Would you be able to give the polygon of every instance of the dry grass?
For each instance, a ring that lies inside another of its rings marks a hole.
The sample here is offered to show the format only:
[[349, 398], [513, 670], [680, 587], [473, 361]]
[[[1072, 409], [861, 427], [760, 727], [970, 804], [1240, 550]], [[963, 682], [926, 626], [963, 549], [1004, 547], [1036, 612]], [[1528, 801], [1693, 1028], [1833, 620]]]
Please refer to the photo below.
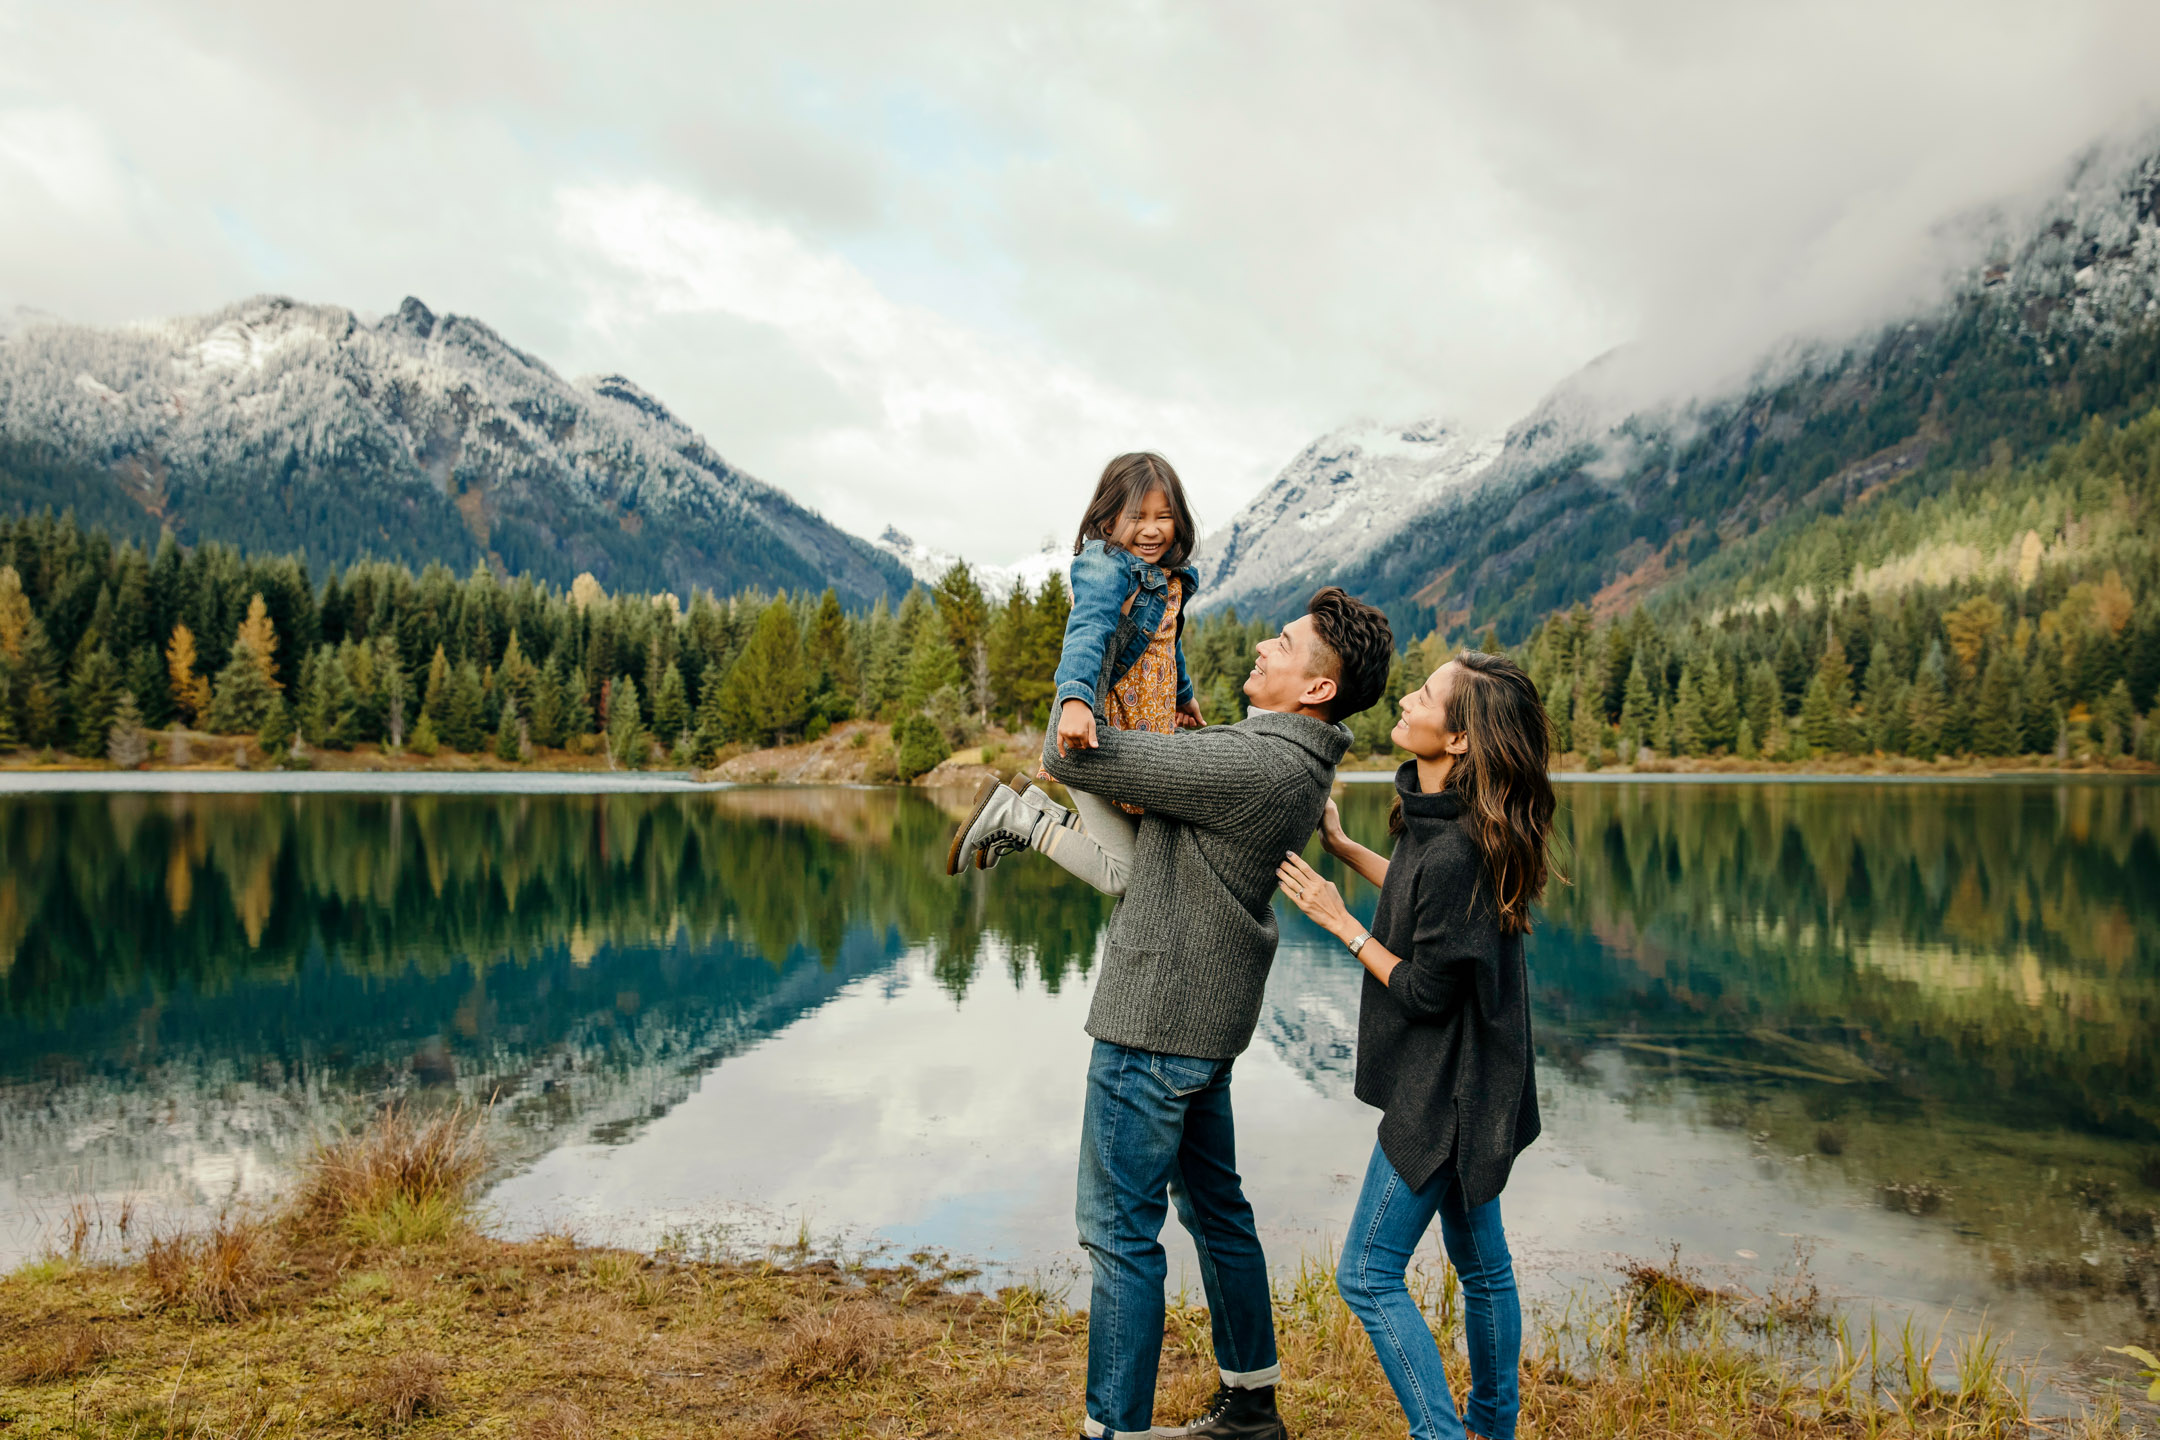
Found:
[[[99, 1266], [61, 1256], [0, 1279], [0, 1431], [10, 1440], [288, 1440], [356, 1436], [806, 1440], [810, 1437], [1071, 1435], [1080, 1431], [1086, 1321], [1036, 1289], [956, 1294], [953, 1272], [921, 1265], [852, 1269], [829, 1262], [693, 1263], [578, 1245], [563, 1235], [515, 1243], [477, 1234], [463, 1219], [479, 1155], [468, 1117], [422, 1122], [401, 1115], [324, 1150], [290, 1213], [194, 1238], [165, 1237], [133, 1264]], [[1676, 1267], [1646, 1267], [1605, 1302], [1560, 1318], [1534, 1337], [1523, 1371], [1523, 1435], [1541, 1440], [1616, 1440], [1622, 1436], [1827, 1440], [1980, 1440], [2043, 1433], [2075, 1440], [2120, 1440], [2139, 1431], [2115, 1414], [2036, 1423], [1991, 1341], [1952, 1346], [1918, 1333], [1832, 1337], [1811, 1369], [1769, 1359], [1765, 1347], [1799, 1327], [1809, 1296], [1737, 1297], [1713, 1290]], [[1299, 1440], [1401, 1437], [1406, 1428], [1363, 1331], [1336, 1294], [1328, 1266], [1309, 1262], [1277, 1295], [1285, 1419]], [[1205, 1311], [1183, 1304], [1171, 1308], [1159, 1385], [1159, 1423], [1194, 1414], [1216, 1384]], [[1421, 1296], [1461, 1392], [1460, 1296], [1448, 1279], [1428, 1277]], [[449, 1221], [416, 1232], [410, 1217], [433, 1206]]]
[[461, 1226], [467, 1204], [486, 1167], [479, 1116], [461, 1108], [421, 1118], [401, 1104], [382, 1111], [367, 1128], [324, 1145], [310, 1161], [290, 1215], [300, 1225], [326, 1231], [338, 1230], [365, 1244], [426, 1244], [447, 1239]]
[[27, 1336], [23, 1345], [10, 1355], [3, 1370], [6, 1383], [19, 1386], [45, 1386], [84, 1375], [111, 1357], [115, 1349], [110, 1327], [75, 1322], [63, 1324], [43, 1333]]
[[277, 1239], [260, 1222], [226, 1216], [205, 1236], [167, 1235], [151, 1240], [140, 1266], [161, 1306], [183, 1309], [204, 1320], [237, 1321], [252, 1313], [275, 1277], [278, 1257]]

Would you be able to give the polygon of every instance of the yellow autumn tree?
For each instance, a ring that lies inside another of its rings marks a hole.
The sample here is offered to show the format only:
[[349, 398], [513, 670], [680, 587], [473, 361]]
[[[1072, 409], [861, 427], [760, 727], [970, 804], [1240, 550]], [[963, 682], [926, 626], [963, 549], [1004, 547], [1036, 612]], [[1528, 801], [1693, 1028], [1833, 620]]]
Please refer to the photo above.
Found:
[[196, 724], [208, 709], [212, 699], [212, 688], [208, 679], [197, 672], [198, 657], [193, 634], [183, 622], [175, 625], [166, 653], [171, 693], [175, 705], [183, 711], [190, 724]]
[[18, 572], [10, 565], [0, 565], [0, 655], [18, 663], [23, 659], [27, 632], [33, 617], [29, 602], [23, 590]]
[[273, 624], [268, 615], [263, 598], [259, 592], [252, 595], [247, 613], [236, 634], [235, 646], [246, 646], [260, 669], [264, 679], [272, 690], [281, 693], [283, 687], [276, 678], [274, 656], [278, 641]]

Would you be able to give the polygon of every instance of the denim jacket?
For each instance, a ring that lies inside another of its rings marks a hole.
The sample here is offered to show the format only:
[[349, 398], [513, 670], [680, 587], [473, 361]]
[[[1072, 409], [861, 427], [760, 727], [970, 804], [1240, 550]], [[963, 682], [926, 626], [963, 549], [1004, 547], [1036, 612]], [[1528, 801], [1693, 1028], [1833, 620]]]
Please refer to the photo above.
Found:
[[[1171, 572], [1098, 540], [1089, 540], [1070, 564], [1072, 604], [1055, 679], [1057, 686], [1052, 715], [1068, 699], [1079, 698], [1100, 714], [1107, 693], [1140, 658], [1161, 622], [1168, 600], [1169, 581], [1174, 575], [1184, 580], [1184, 604], [1177, 619], [1177, 700], [1181, 704], [1194, 697], [1181, 643], [1185, 617], [1198, 586], [1197, 571], [1190, 565]], [[1135, 596], [1129, 615], [1121, 610], [1128, 596]]]

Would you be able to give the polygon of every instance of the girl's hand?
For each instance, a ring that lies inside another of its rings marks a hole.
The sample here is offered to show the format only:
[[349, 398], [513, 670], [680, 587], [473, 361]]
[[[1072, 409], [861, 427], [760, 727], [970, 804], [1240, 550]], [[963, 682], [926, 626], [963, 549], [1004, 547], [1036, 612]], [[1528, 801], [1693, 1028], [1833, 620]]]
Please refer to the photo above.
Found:
[[1061, 757], [1067, 755], [1068, 749], [1099, 748], [1095, 716], [1087, 703], [1075, 697], [1065, 700], [1060, 709], [1056, 732], [1057, 750]]
[[1340, 847], [1348, 842], [1348, 838], [1342, 826], [1337, 802], [1331, 797], [1325, 805], [1320, 825], [1320, 832], [1324, 849], [1330, 854], [1341, 855]]
[[1178, 728], [1196, 729], [1204, 727], [1205, 722], [1195, 699], [1189, 699], [1179, 703], [1176, 709], [1175, 722]]
[[1323, 878], [1295, 852], [1286, 852], [1286, 858], [1278, 869], [1278, 877], [1282, 890], [1302, 912], [1338, 939], [1347, 941], [1359, 928], [1343, 903], [1337, 886]]

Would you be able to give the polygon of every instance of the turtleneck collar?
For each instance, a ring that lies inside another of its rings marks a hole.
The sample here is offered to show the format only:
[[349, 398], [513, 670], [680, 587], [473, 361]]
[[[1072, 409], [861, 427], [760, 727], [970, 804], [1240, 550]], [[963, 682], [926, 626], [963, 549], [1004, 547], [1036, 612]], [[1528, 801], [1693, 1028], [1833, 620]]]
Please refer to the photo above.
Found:
[[1415, 759], [1403, 763], [1396, 772], [1395, 785], [1407, 825], [1422, 839], [1430, 837], [1441, 825], [1454, 823], [1463, 813], [1465, 808], [1459, 795], [1453, 789], [1444, 789], [1436, 794], [1426, 794], [1420, 788]]

